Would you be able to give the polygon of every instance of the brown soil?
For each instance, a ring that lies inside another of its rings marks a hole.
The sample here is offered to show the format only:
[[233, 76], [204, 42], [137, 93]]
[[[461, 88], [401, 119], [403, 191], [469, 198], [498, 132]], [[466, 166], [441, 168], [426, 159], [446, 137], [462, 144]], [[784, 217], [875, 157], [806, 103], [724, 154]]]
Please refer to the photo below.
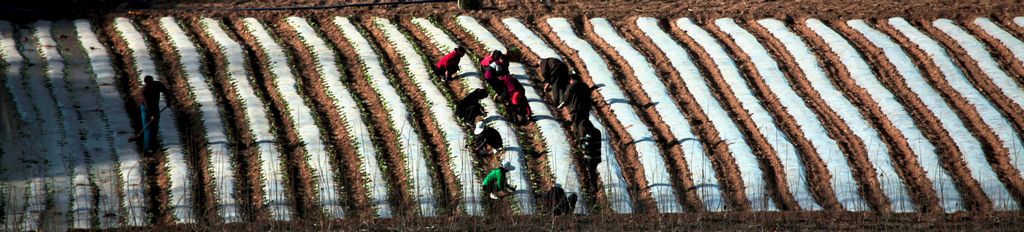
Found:
[[[545, 148], [538, 143], [534, 142], [536, 136], [540, 134], [535, 124], [531, 122], [527, 125], [517, 125], [508, 120], [508, 125], [513, 129], [524, 155], [528, 157], [526, 165], [528, 172], [532, 193], [536, 198], [538, 212], [548, 211], [543, 206], [540, 196], [554, 185], [553, 175], [548, 168], [546, 156], [540, 153]], [[450, 51], [442, 51], [438, 46], [425, 46], [433, 44], [428, 36], [416, 25], [411, 22], [411, 18], [399, 18], [400, 24], [406, 28], [419, 44], [424, 44], [423, 51], [430, 65], [435, 63]], [[468, 95], [468, 88], [463, 80], [447, 83], [448, 88], [460, 99]], [[484, 159], [487, 168], [494, 167], [501, 165], [501, 156], [491, 156]], [[499, 115], [506, 119], [510, 118], [502, 105], [503, 101], [492, 98], [496, 104]], [[460, 39], [469, 38], [452, 35], [449, 29], [448, 33], [450, 38], [460, 46], [467, 47]], [[468, 54], [475, 65], [483, 55]], [[442, 29], [448, 28], [455, 25], [446, 25], [434, 22], [434, 25]], [[489, 52], [479, 50], [478, 54], [488, 54]], [[451, 23], [452, 19], [443, 21]], [[483, 87], [487, 89], [486, 83]], [[506, 214], [511, 212], [501, 212]]]
[[[827, 105], [811, 84], [795, 59], [792, 54], [788, 53], [781, 41], [772, 36], [769, 32], [755, 21], [750, 21], [747, 26], [761, 41], [766, 42], [766, 46], [776, 59], [783, 60], [781, 68], [791, 82], [793, 82], [798, 94], [809, 100], [808, 105], [817, 112], [828, 132], [842, 139], [836, 139], [845, 151], [851, 155], [854, 172], [858, 177], [858, 181], [862, 184], [861, 189], [868, 188], [866, 192], [871, 194], [866, 197], [876, 202], [876, 211], [888, 212], [891, 204], [883, 193], [878, 179], [874, 178], [878, 175], [867, 159], [868, 146], [856, 135], [836, 112]], [[915, 200], [920, 205], [927, 201], [925, 196], [910, 189]], [[890, 144], [879, 144], [886, 145], [891, 154], [907, 151]], [[912, 183], [913, 179], [900, 169], [897, 169], [897, 173], [902, 179]], [[864, 110], [860, 110], [862, 115], [868, 115]]]
[[[587, 21], [573, 26], [583, 29], [582, 34], [598, 51], [602, 52], [609, 65], [618, 65], [621, 69], [610, 68], [616, 76], [622, 77], [617, 84], [623, 88], [628, 96], [637, 104], [638, 113], [651, 128], [652, 132], [657, 138], [658, 145], [665, 153], [663, 157], [667, 163], [668, 171], [672, 174], [673, 184], [677, 192], [681, 193], [682, 203], [691, 211], [704, 212], [704, 206], [696, 191], [690, 191], [697, 189], [691, 178], [691, 173], [683, 157], [687, 155], [683, 151], [677, 137], [673, 135], [668, 126], [656, 109], [654, 104], [673, 104], [669, 102], [656, 103], [652, 101], [635, 75], [632, 66], [609, 44], [594, 32], [593, 25]], [[709, 150], [705, 149], [688, 155], [701, 155]], [[702, 141], [702, 146], [707, 147], [706, 141]]]
[[[334, 101], [327, 93], [319, 72], [312, 52], [300, 39], [296, 31], [282, 19], [275, 22], [277, 31], [282, 39], [291, 48], [293, 56], [298, 62], [300, 68], [298, 70], [304, 83], [303, 87], [314, 102], [317, 117], [321, 117], [320, 121], [329, 126], [326, 132], [333, 149], [330, 153], [331, 168], [338, 177], [334, 180], [337, 185], [339, 195], [344, 201], [346, 215], [354, 215], [358, 217], [366, 217], [375, 215], [374, 208], [370, 206], [370, 201], [367, 196], [366, 183], [359, 168], [362, 161], [357, 157], [357, 148], [353, 146], [351, 135], [347, 134], [346, 124], [340, 112], [334, 107]], [[319, 28], [316, 22], [306, 19], [314, 29]], [[320, 38], [324, 38], [320, 33], [316, 33]], [[339, 66], [345, 61], [341, 60]], [[341, 59], [338, 55], [334, 57]], [[351, 79], [343, 76], [342, 78]]]
[[[534, 64], [540, 60], [534, 53], [525, 51], [529, 50], [517, 39], [500, 23], [498, 18], [485, 18], [477, 21], [486, 27], [489, 23], [491, 31], [499, 40], [508, 41], [506, 48], [518, 48], [521, 53], [517, 59], [522, 59], [523, 65], [527, 67], [526, 71], [529, 76], [533, 88], [549, 106], [554, 104], [553, 97], [541, 91], [539, 76], [538, 66]], [[583, 187], [593, 189], [593, 199], [588, 199], [587, 202], [591, 208], [598, 211], [603, 210], [604, 202], [608, 202], [603, 191], [596, 191], [603, 189], [603, 183], [599, 180], [595, 180], [596, 186]], [[577, 172], [581, 186], [587, 186], [588, 179], [584, 172], [582, 158], [577, 155], [580, 151], [574, 141], [570, 141], [571, 148], [573, 151], [573, 163], [578, 167]], [[571, 126], [568, 120], [567, 110], [549, 108], [552, 112], [552, 116], [557, 120], [565, 131], [569, 133]], [[448, 27], [456, 34], [468, 41], [472, 41], [476, 39], [448, 20]], [[473, 50], [479, 53], [488, 53], [481, 43], [469, 43], [468, 49]], [[538, 159], [544, 162], [548, 162], [546, 156]], [[566, 138], [572, 140], [568, 133]], [[596, 214], [599, 212], [591, 212], [591, 214]], [[590, 194], [584, 194], [585, 197]]]
[[[717, 97], [724, 107], [729, 109], [730, 116], [741, 128], [747, 137], [748, 143], [756, 154], [760, 154], [758, 158], [765, 173], [766, 189], [774, 199], [779, 209], [800, 209], [792, 195], [788, 190], [782, 165], [776, 153], [762, 134], [757, 126], [752, 120], [749, 113], [745, 111], [741, 104], [735, 96], [711, 57], [704, 49], [693, 49], [697, 64], [703, 67], [711, 89], [718, 93]], [[674, 35], [677, 40], [689, 48], [700, 48], [699, 44], [687, 35], [674, 23], [669, 23], [671, 28], [670, 33]], [[749, 210], [750, 202], [744, 200], [743, 210]]]
[[[140, 114], [137, 102], [141, 102], [141, 84], [138, 77], [140, 75], [134, 67], [134, 59], [126, 41], [121, 37], [114, 27], [113, 20], [103, 20], [102, 33], [98, 34], [99, 38], [104, 38], [102, 42], [111, 48], [112, 55], [119, 58], [112, 59], [115, 69], [120, 77], [119, 82], [121, 89], [128, 93], [128, 97], [130, 101], [126, 101], [126, 105], [132, 105], [128, 110], [131, 118], [135, 119], [133, 126], [136, 130], [141, 130]], [[158, 225], [168, 225], [172, 220], [167, 208], [169, 200], [168, 190], [170, 183], [163, 152], [155, 154], [143, 155], [145, 183], [144, 187], [147, 198], [147, 214], [152, 216], [152, 223]], [[187, 124], [187, 118], [178, 116], [178, 124]], [[181, 115], [180, 110], [175, 110], [175, 115]], [[177, 104], [170, 108], [181, 109]], [[161, 56], [153, 56], [155, 60]]]
[[794, 118], [786, 112], [786, 108], [782, 106], [778, 98], [768, 87], [763, 78], [746, 53], [738, 47], [731, 37], [717, 27], [711, 20], [703, 24], [707, 31], [716, 36], [718, 40], [732, 55], [734, 60], [745, 76], [749, 78], [748, 83], [751, 87], [752, 92], [764, 101], [765, 108], [771, 113], [778, 126], [787, 136], [800, 153], [803, 163], [807, 169], [807, 180], [813, 196], [823, 208], [830, 210], [838, 210], [842, 209], [831, 186], [831, 175], [812, 144], [805, 136]]
[[829, 132], [848, 157], [854, 175], [858, 182], [861, 195], [878, 211], [888, 212], [891, 208], [887, 198], [884, 194], [878, 181], [876, 171], [868, 158], [868, 149], [863, 142], [848, 126], [827, 104], [813, 88], [796, 62], [795, 58], [791, 56], [782, 43], [773, 36], [764, 28], [754, 21], [748, 21], [746, 26], [750, 32], [756, 36], [769, 51], [776, 60], [780, 60], [780, 68], [796, 91], [806, 102], [809, 107], [816, 112], [822, 124]]
[[[178, 126], [184, 129], [183, 135], [185, 148], [188, 154], [193, 154], [189, 158], [192, 170], [204, 170], [195, 173], [196, 177], [192, 183], [191, 189], [197, 192], [194, 194], [197, 207], [195, 211], [197, 220], [212, 223], [219, 223], [221, 219], [217, 213], [217, 200], [215, 195], [213, 173], [209, 172], [212, 168], [210, 164], [210, 158], [213, 153], [209, 149], [209, 142], [206, 138], [201, 116], [198, 106], [188, 87], [183, 65], [180, 61], [179, 55], [172, 45], [168, 36], [159, 25], [159, 18], [151, 18], [138, 21], [140, 25], [140, 32], [152, 37], [157, 49], [152, 49], [153, 57], [162, 57], [166, 59], [154, 59], [155, 64], [163, 68], [165, 80], [168, 87], [184, 107], [182, 112], [190, 124], [182, 126], [180, 122]], [[215, 94], [219, 105], [223, 105], [224, 98], [223, 94]], [[215, 85], [211, 91], [218, 92]], [[209, 59], [201, 58], [201, 62], [205, 62]], [[205, 70], [207, 65], [201, 64]], [[225, 127], [229, 132], [231, 127]], [[233, 143], [236, 138], [230, 138]], [[199, 50], [203, 49], [196, 45]]]
[[[1024, 63], [1017, 59], [1009, 48], [992, 36], [987, 33], [982, 29], [971, 21], [962, 21], [961, 26], [982, 41], [990, 51], [989, 51], [1002, 68], [1012, 79], [1016, 80], [1018, 85], [1024, 85]], [[1005, 101], [1003, 102], [994, 104], [1002, 109], [1005, 115], [1024, 115], [1024, 109], [1012, 102], [1006, 102], [1009, 98], [995, 99], [988, 97], [992, 102]], [[1009, 121], [1013, 124], [1018, 134], [1024, 133], [1024, 117], [1008, 117]], [[1016, 27], [1020, 30], [1018, 26], [1014, 25], [1007, 27], [1004, 25], [1000, 25], [1009, 33], [1017, 38], [1022, 38], [1022, 35], [1008, 28]], [[999, 25], [998, 19], [992, 19], [993, 23]], [[961, 60], [958, 64], [961, 67], [966, 66]], [[991, 95], [995, 92], [987, 92]]]
[[[300, 221], [264, 223], [234, 224], [205, 229], [232, 231], [257, 231], [302, 230], [319, 231], [336, 230], [349, 231], [366, 230], [370, 231], [403, 229], [410, 230], [466, 231], [657, 231], [694, 230], [750, 231], [757, 230], [800, 231], [877, 231], [881, 230], [906, 231], [939, 230], [1006, 231], [1021, 227], [1024, 221], [1020, 212], [984, 213], [963, 213], [948, 215], [849, 213], [851, 212], [797, 212], [751, 213], [724, 212], [720, 213], [679, 214], [664, 214], [598, 215], [586, 217], [562, 216], [541, 216], [477, 217], [468, 217], [372, 219], [348, 219], [338, 220], [327, 223], [320, 221]], [[192, 231], [198, 229], [193, 225], [177, 225], [179, 226], [152, 228], [170, 231]], [[120, 229], [117, 231], [129, 231], [129, 229]]]
[[[875, 68], [876, 78], [892, 92], [906, 108], [924, 134], [936, 147], [936, 152], [941, 158], [944, 167], [959, 185], [961, 192], [964, 196], [965, 204], [977, 210], [991, 209], [991, 204], [981, 190], [979, 185], [971, 176], [967, 170], [966, 165], [963, 161], [961, 152], [956, 146], [948, 132], [941, 127], [941, 123], [937, 118], [906, 85], [893, 66], [884, 56], [881, 50], [873, 45], [857, 32], [839, 23], [832, 23], [833, 28], [846, 36], [854, 47], [863, 52], [862, 57]], [[855, 87], [856, 83], [848, 83], [846, 88]], [[839, 62], [835, 62], [840, 66]]]
[[[443, 181], [445, 187], [443, 191], [448, 193], [439, 197], [447, 199], [441, 201], [442, 208], [448, 209], [450, 212], [440, 212], [459, 216], [460, 211], [462, 195], [460, 185], [465, 183], [457, 183], [458, 179], [452, 171], [451, 161], [448, 155], [448, 150], [455, 150], [464, 148], [451, 147], [447, 144], [437, 123], [438, 118], [430, 110], [424, 93], [418, 88], [404, 69], [404, 63], [393, 46], [388, 41], [382, 31], [375, 26], [371, 17], [354, 17], [349, 19], [357, 21], [371, 35], [366, 38], [376, 47], [383, 50], [381, 61], [383, 68], [391, 67], [391, 72], [395, 74], [391, 80], [393, 86], [406, 93], [407, 103], [413, 106], [412, 109], [415, 116], [421, 119], [416, 121], [420, 124], [420, 128], [424, 129], [427, 135], [424, 139], [432, 145], [433, 159], [438, 165], [436, 172], [439, 176], [438, 180]], [[477, 164], [473, 173], [479, 176], [481, 167]]]
[[[983, 73], [975, 61], [968, 55], [966, 50], [958, 46], [954, 40], [928, 23], [917, 21], [918, 27], [921, 28], [947, 48], [951, 55], [957, 58], [959, 66], [977, 88], [997, 105], [1001, 110], [1009, 115], [1018, 115], [1017, 117], [1010, 117], [1014, 122], [1023, 120], [1019, 115], [1024, 115], [1024, 109], [1008, 100], [990, 79]], [[1024, 180], [1016, 169], [1010, 163], [1009, 150], [1002, 147], [995, 133], [983, 130], [983, 123], [979, 117], [968, 120], [978, 125], [979, 129], [971, 129], [975, 134], [980, 134], [976, 130], [989, 133], [981, 133], [978, 138], [989, 143], [982, 143], [985, 150], [986, 158], [1001, 181], [1006, 184], [1011, 194], [1019, 201], [1024, 199]], [[974, 110], [966, 103], [963, 107], [955, 107], [968, 112]], [[1001, 63], [1002, 69], [1007, 71], [1005, 63]], [[1012, 78], [1014, 72], [1006, 72]], [[1020, 79], [1018, 75], [1016, 79]]]
[[[254, 80], [258, 80], [264, 83], [269, 101], [275, 121], [281, 123], [275, 131], [281, 142], [283, 149], [281, 160], [286, 175], [284, 179], [287, 186], [285, 190], [286, 197], [292, 201], [295, 208], [294, 214], [298, 218], [306, 218], [305, 215], [313, 214], [315, 207], [314, 195], [311, 191], [310, 172], [303, 161], [306, 154], [296, 133], [297, 123], [291, 121], [290, 117], [285, 115], [287, 111], [286, 104], [280, 94], [278, 88], [271, 79], [276, 78], [270, 69], [262, 68], [270, 66], [268, 55], [258, 45], [254, 36], [249, 33], [240, 18], [231, 18], [229, 24], [238, 34], [239, 42], [248, 45], [243, 47], [247, 51], [250, 63], [249, 67], [253, 69]], [[300, 96], [309, 96], [302, 93], [303, 89], [299, 88]], [[281, 44], [278, 40], [274, 42]]]
[[[205, 52], [207, 70], [213, 83], [217, 83], [221, 86], [220, 91], [225, 97], [228, 107], [226, 111], [235, 113], [233, 120], [225, 122], [235, 129], [227, 131], [232, 138], [237, 138], [234, 148], [238, 153], [234, 159], [236, 171], [234, 173], [237, 181], [238, 197], [247, 201], [251, 200], [253, 204], [240, 204], [240, 211], [243, 212], [243, 217], [251, 219], [256, 217], [257, 207], [263, 206], [259, 171], [258, 148], [255, 144], [255, 140], [251, 131], [250, 126], [245, 117], [245, 110], [235, 90], [231, 85], [227, 71], [228, 67], [226, 55], [222, 53], [214, 40], [209, 37], [201, 25], [198, 18], [182, 18], [181, 21], [186, 30], [197, 40], [197, 45], [207, 49], [200, 49]], [[249, 86], [241, 86], [237, 88], [252, 88]], [[261, 92], [257, 88], [256, 92]]]
[[550, 15], [569, 17], [583, 16], [622, 17], [641, 15], [664, 18], [687, 17], [698, 19], [713, 19], [725, 16], [745, 19], [799, 17], [815, 17], [825, 19], [878, 17], [891, 17], [898, 16], [914, 18], [962, 18], [976, 15], [995, 14], [1014, 16], [1024, 14], [1024, 4], [1019, 0], [968, 0], [955, 2], [939, 0], [894, 1], [874, 0], [859, 1], [855, 0], [828, 1], [824, 0], [807, 0], [796, 3], [789, 1], [734, 0], [688, 1], [651, 1], [641, 3], [629, 0], [584, 1], [580, 0], [551, 0], [552, 8], [548, 9], [542, 1], [510, 0], [484, 0], [484, 10], [461, 11], [454, 2], [400, 5], [396, 6], [377, 6], [314, 10], [252, 11], [226, 11], [227, 8], [300, 6], [332, 5], [359, 2], [374, 2], [367, 0], [297, 0], [240, 2], [232, 0], [190, 0], [185, 2], [177, 1], [154, 5], [157, 10], [147, 10], [142, 13], [190, 13], [199, 12], [213, 15], [238, 13], [250, 15], [353, 15], [387, 15], [420, 16], [443, 14], [468, 14], [479, 17], [497, 14], [519, 17]]
[[387, 174], [392, 201], [398, 202], [398, 207], [393, 211], [402, 212], [406, 216], [415, 216], [416, 209], [411, 207], [416, 206], [410, 192], [401, 190], [412, 190], [408, 176], [407, 165], [403, 157], [399, 139], [399, 133], [395, 130], [381, 99], [370, 86], [368, 79], [372, 77], [364, 75], [365, 66], [352, 46], [333, 22], [333, 18], [320, 18], [321, 29], [326, 36], [325, 40], [331, 41], [344, 57], [351, 57], [344, 66], [346, 72], [345, 75], [350, 77], [350, 90], [357, 95], [359, 99], [364, 99], [365, 109], [369, 110], [371, 118], [370, 123], [375, 129], [373, 135], [375, 143], [381, 145], [382, 163], [390, 170]]
[[[727, 208], [741, 208], [742, 202], [746, 202], [743, 192], [742, 181], [734, 160], [730, 155], [715, 155], [719, 154], [729, 154], [728, 144], [719, 137], [719, 133], [698, 103], [696, 99], [683, 83], [681, 74], [673, 67], [665, 53], [655, 45], [653, 41], [640, 30], [635, 23], [637, 17], [631, 17], [626, 19], [611, 21], [619, 28], [623, 30], [622, 36], [634, 41], [634, 45], [645, 55], [652, 58], [650, 62], [657, 70], [670, 94], [683, 112], [687, 117], [696, 133], [702, 140], [705, 151], [714, 166], [728, 204]], [[692, 54], [684, 54], [692, 57]]]

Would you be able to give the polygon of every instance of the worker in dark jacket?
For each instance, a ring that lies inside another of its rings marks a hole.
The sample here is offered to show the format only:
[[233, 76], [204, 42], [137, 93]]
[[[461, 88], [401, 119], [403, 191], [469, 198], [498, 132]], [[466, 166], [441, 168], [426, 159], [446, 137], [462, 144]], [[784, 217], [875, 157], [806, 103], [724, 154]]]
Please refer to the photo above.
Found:
[[562, 97], [569, 84], [570, 76], [569, 68], [565, 63], [558, 59], [554, 58], [546, 58], [542, 60], [540, 65], [541, 69], [540, 73], [544, 84], [544, 92], [550, 94], [556, 104], [561, 104], [563, 100]]
[[592, 189], [597, 186], [596, 183], [596, 179], [598, 178], [597, 169], [602, 160], [601, 155], [601, 149], [602, 139], [600, 130], [597, 129], [590, 120], [584, 120], [574, 123], [573, 129], [574, 135], [578, 149], [582, 155], [582, 162], [585, 168], [585, 172], [587, 176], [588, 184]]
[[480, 101], [488, 96], [487, 90], [482, 89], [476, 89], [457, 101], [455, 108], [456, 114], [463, 123], [470, 125], [475, 124], [479, 118], [484, 115], [483, 107], [480, 103]]
[[590, 87], [580, 79], [574, 78], [571, 79], [568, 87], [565, 92], [563, 104], [559, 104], [559, 108], [566, 106], [568, 106], [571, 114], [570, 122], [576, 122], [586, 120], [588, 119], [590, 112], [593, 106], [593, 100]]
[[511, 165], [512, 164], [507, 162], [499, 167], [492, 170], [483, 180], [483, 191], [488, 194], [491, 199], [499, 199], [509, 193], [515, 192], [516, 188], [508, 183], [507, 177], [507, 173], [515, 170], [515, 167]]
[[157, 81], [151, 76], [148, 75], [144, 77], [144, 85], [142, 91], [143, 100], [142, 105], [144, 117], [143, 124], [143, 146], [147, 152], [155, 152], [155, 142], [156, 138], [159, 134], [159, 127], [160, 113], [162, 110], [159, 104], [160, 95], [163, 94], [166, 100], [166, 103], [170, 104], [173, 98], [170, 92], [163, 83]]
[[482, 122], [478, 124], [477, 129], [474, 129], [473, 147], [472, 151], [478, 156], [488, 156], [497, 154], [503, 147], [503, 142], [500, 133], [492, 127], [484, 125]]
[[576, 193], [567, 194], [560, 184], [555, 184], [545, 195], [544, 200], [548, 209], [550, 209], [553, 215], [559, 215], [570, 214], [574, 212], [575, 207], [578, 197]]
[[434, 67], [435, 75], [439, 76], [446, 82], [453, 80], [459, 69], [458, 63], [465, 54], [466, 52], [465, 48], [461, 47], [454, 48], [454, 50], [443, 57], [436, 63]]

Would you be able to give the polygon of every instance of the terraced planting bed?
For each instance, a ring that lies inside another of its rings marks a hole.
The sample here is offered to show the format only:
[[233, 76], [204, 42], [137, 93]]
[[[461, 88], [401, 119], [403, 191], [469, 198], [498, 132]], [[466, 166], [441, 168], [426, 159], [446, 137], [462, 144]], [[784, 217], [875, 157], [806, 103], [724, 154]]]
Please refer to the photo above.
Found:
[[[635, 13], [551, 14], [494, 16], [481, 11], [410, 14], [359, 14], [349, 10], [267, 13], [241, 12], [197, 15], [166, 9], [69, 20], [0, 21], [0, 115], [5, 121], [0, 139], [0, 231], [53, 231], [150, 227], [162, 229], [302, 229], [422, 228], [436, 222], [441, 230], [578, 229], [591, 227], [529, 227], [533, 225], [620, 223], [614, 227], [630, 230], [687, 228], [680, 220], [725, 222], [744, 218], [790, 229], [827, 216], [860, 229], [847, 219], [883, 220], [891, 228], [916, 223], [908, 218], [968, 221], [997, 220], [985, 226], [1011, 226], [1019, 220], [1024, 191], [1024, 17], [985, 16], [891, 17], [738, 16]], [[503, 140], [497, 155], [483, 156], [473, 153], [474, 125], [457, 120], [455, 103], [473, 90], [499, 91], [484, 83], [479, 60], [495, 49], [509, 54], [509, 73], [522, 87], [532, 113], [526, 123], [514, 123], [503, 98], [483, 98], [484, 123], [498, 131]], [[561, 107], [544, 88], [539, 62], [546, 58], [560, 59], [590, 87], [595, 108], [589, 118], [602, 137], [596, 177], [588, 175], [568, 107]], [[160, 100], [161, 122], [143, 126], [141, 108], [143, 77], [149, 75], [166, 84], [173, 96]], [[515, 167], [507, 181], [517, 189], [501, 199], [490, 199], [481, 182], [490, 171], [504, 163]], [[457, 47], [466, 47], [455, 82], [437, 78], [432, 64]], [[556, 185], [579, 197], [570, 216], [550, 217], [549, 190]], [[159, 127], [157, 151], [145, 151], [136, 135], [145, 126]]]

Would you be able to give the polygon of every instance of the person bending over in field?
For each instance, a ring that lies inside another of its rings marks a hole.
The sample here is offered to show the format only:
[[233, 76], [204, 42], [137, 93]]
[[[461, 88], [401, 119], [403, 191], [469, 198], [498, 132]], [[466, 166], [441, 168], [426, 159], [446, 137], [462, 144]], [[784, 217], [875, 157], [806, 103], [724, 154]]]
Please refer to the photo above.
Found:
[[498, 50], [494, 50], [488, 55], [483, 58], [480, 63], [482, 69], [486, 69], [488, 67], [492, 67], [501, 74], [507, 74], [509, 65], [504, 54]]
[[512, 121], [520, 125], [528, 123], [532, 112], [525, 95], [525, 89], [523, 85], [511, 75], [503, 75], [501, 78], [505, 91], [505, 95], [502, 99], [506, 99], [507, 108], [510, 113]]
[[144, 84], [142, 91], [143, 101], [141, 105], [143, 118], [143, 124], [142, 128], [143, 132], [143, 146], [146, 151], [151, 153], [156, 151], [156, 138], [159, 134], [159, 124], [161, 108], [159, 104], [160, 95], [163, 94], [168, 105], [172, 102], [173, 98], [170, 92], [163, 83], [157, 81], [151, 76], [148, 75], [144, 77]]
[[435, 65], [434, 69], [435, 75], [439, 76], [446, 82], [452, 81], [459, 70], [458, 64], [460, 60], [465, 54], [466, 50], [462, 47], [457, 47], [451, 52], [441, 58]]
[[571, 116], [570, 122], [574, 123], [588, 120], [590, 112], [593, 106], [593, 101], [591, 93], [591, 87], [582, 81], [577, 75], [573, 75], [569, 82], [568, 86], [564, 93], [564, 101], [557, 107], [562, 108], [568, 104]]
[[461, 99], [457, 101], [455, 108], [455, 113], [465, 125], [472, 125], [478, 123], [479, 118], [484, 115], [483, 107], [480, 103], [480, 101], [488, 96], [487, 90], [482, 89], [478, 89], [471, 92]]
[[483, 126], [481, 121], [478, 125], [477, 129], [474, 130], [473, 147], [472, 151], [477, 155], [483, 157], [498, 154], [499, 150], [503, 148], [503, 142], [500, 133], [495, 129], [489, 126]]
[[543, 90], [551, 96], [556, 104], [562, 104], [564, 94], [569, 84], [570, 77], [569, 67], [562, 61], [556, 58], [544, 58], [540, 64], [542, 80], [544, 84]]
[[578, 198], [577, 194], [573, 193], [567, 194], [560, 184], [556, 183], [545, 195], [544, 200], [548, 209], [550, 209], [553, 215], [559, 215], [570, 214], [574, 212], [576, 201], [577, 203]]
[[601, 144], [602, 140], [600, 131], [596, 128], [590, 120], [583, 120], [573, 124], [573, 130], [577, 146], [582, 156], [581, 159], [584, 165], [588, 183], [591, 189], [596, 191], [598, 173], [597, 172], [598, 164], [602, 162], [601, 153]]
[[485, 193], [487, 193], [490, 198], [495, 200], [503, 198], [507, 195], [515, 192], [516, 188], [508, 184], [507, 173], [516, 170], [508, 161], [502, 165], [490, 171], [483, 181], [483, 189]]

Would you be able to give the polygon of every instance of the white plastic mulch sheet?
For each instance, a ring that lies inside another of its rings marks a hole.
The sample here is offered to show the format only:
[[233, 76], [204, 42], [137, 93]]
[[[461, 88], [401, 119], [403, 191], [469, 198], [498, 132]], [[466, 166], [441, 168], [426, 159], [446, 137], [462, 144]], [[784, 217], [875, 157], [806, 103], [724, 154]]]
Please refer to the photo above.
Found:
[[933, 186], [934, 191], [938, 193], [943, 207], [946, 211], [956, 211], [963, 210], [963, 201], [956, 187], [957, 185], [943, 167], [940, 159], [934, 146], [917, 127], [909, 113], [892, 92], [887, 89], [873, 73], [871, 68], [854, 46], [836, 32], [820, 21], [815, 19], [809, 19], [804, 23], [823, 40], [846, 68], [850, 77], [861, 88], [867, 91], [869, 97], [877, 103], [879, 108], [891, 122], [900, 132], [909, 145]]
[[870, 209], [867, 203], [859, 194], [859, 187], [846, 157], [836, 142], [829, 135], [816, 114], [796, 92], [776, 62], [770, 54], [753, 35], [738, 25], [731, 18], [715, 19], [715, 24], [724, 32], [729, 35], [739, 48], [748, 56], [770, 91], [777, 97], [782, 106], [794, 120], [806, 139], [811, 142], [830, 175], [832, 188], [838, 201], [846, 210], [855, 211], [865, 211]]
[[[971, 135], [970, 131], [959, 118], [951, 106], [946, 103], [939, 92], [932, 88], [924, 78], [911, 59], [886, 35], [869, 28], [863, 28], [865, 37], [878, 47], [885, 49], [887, 57], [907, 83], [911, 90], [915, 92], [931, 112], [937, 116], [943, 127], [949, 134], [961, 152], [962, 158], [973, 176], [979, 183], [986, 194], [992, 202], [996, 210], [1009, 210], [1016, 209], [1017, 205], [988, 162], [985, 154], [979, 141]], [[889, 24], [906, 35], [917, 30], [907, 22], [898, 17], [889, 20]], [[951, 85], [967, 80], [958, 80], [946, 76]], [[932, 56], [937, 60], [945, 58]], [[978, 103], [979, 98], [970, 103]], [[923, 36], [918, 30], [919, 35]], [[949, 59], [948, 55], [945, 59]]]
[[783, 22], [775, 19], [764, 19], [756, 21], [783, 44], [787, 52], [792, 56], [814, 91], [821, 97], [823, 101], [832, 111], [836, 113], [857, 137], [861, 140], [867, 153], [867, 158], [876, 172], [877, 179], [894, 212], [911, 212], [915, 210], [913, 202], [907, 191], [907, 187], [898, 174], [889, 155], [889, 150], [879, 134], [851, 101], [846, 98], [838, 88], [834, 86], [824, 70], [819, 64], [814, 54], [808, 45], [796, 34], [788, 29]]
[[345, 17], [335, 17], [333, 22], [340, 30], [351, 46], [355, 49], [363, 66], [364, 74], [372, 89], [379, 95], [382, 102], [387, 111], [391, 126], [398, 134], [398, 140], [406, 166], [407, 173], [402, 173], [412, 179], [412, 192], [417, 203], [420, 216], [436, 216], [437, 198], [434, 193], [434, 185], [430, 170], [427, 165], [429, 157], [419, 135], [414, 127], [414, 121], [410, 116], [409, 108], [402, 100], [396, 89], [390, 83], [379, 56], [365, 36]]
[[628, 63], [646, 95], [650, 98], [651, 102], [663, 121], [669, 128], [674, 140], [679, 144], [683, 152], [693, 185], [706, 210], [711, 211], [724, 211], [726, 204], [716, 173], [709, 156], [705, 152], [700, 138], [694, 134], [688, 120], [659, 77], [657, 72], [644, 55], [634, 48], [632, 44], [619, 35], [615, 28], [606, 18], [594, 18], [589, 21], [595, 33], [614, 48], [617, 53]]

